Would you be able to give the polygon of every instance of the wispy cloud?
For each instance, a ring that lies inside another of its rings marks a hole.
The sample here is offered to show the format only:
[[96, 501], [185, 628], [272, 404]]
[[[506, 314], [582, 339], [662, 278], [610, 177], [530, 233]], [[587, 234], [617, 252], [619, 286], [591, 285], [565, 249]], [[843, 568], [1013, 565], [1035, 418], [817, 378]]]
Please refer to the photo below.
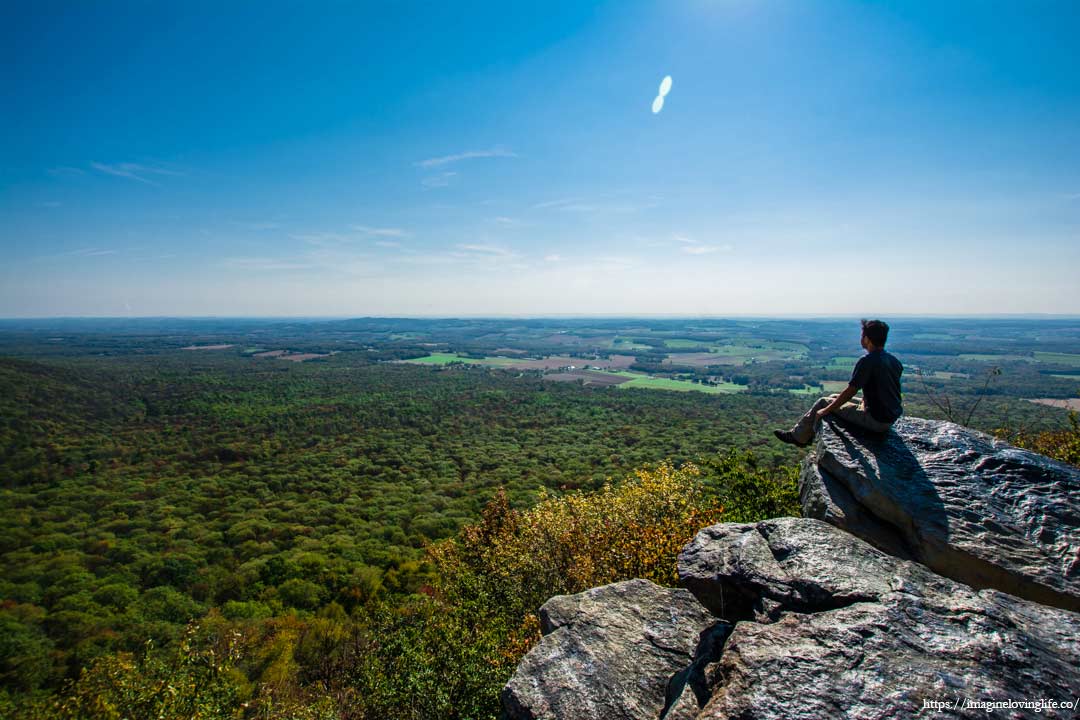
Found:
[[503, 216], [499, 216], [490, 219], [490, 222], [503, 227], [517, 227], [521, 225], [521, 221], [514, 218]]
[[113, 249], [91, 248], [81, 248], [74, 250], [38, 256], [37, 259], [42, 260], [62, 258], [84, 258], [108, 256], [118, 254], [119, 251]]
[[448, 248], [436, 248], [425, 250], [411, 250], [397, 257], [394, 261], [412, 265], [455, 265], [466, 266], [478, 269], [523, 269], [527, 266], [523, 263], [520, 255], [511, 249], [494, 244], [474, 243], [461, 243]]
[[314, 268], [318, 266], [310, 261], [283, 258], [265, 257], [233, 257], [224, 259], [225, 264], [236, 269], [255, 271], [271, 271], [304, 270]]
[[534, 204], [532, 209], [545, 210], [554, 210], [562, 212], [583, 213], [605, 212], [616, 213], [630, 213], [657, 206], [657, 202], [653, 200], [644, 203], [606, 198], [595, 199], [573, 198], [563, 198]]
[[545, 262], [557, 262], [561, 261], [561, 256], [558, 254], [549, 254], [544, 257]]
[[432, 168], [447, 165], [465, 160], [487, 158], [517, 158], [517, 154], [505, 148], [497, 146], [486, 150], [470, 151], [443, 156], [429, 158], [415, 163], [416, 166], [424, 168]]
[[458, 244], [457, 249], [470, 253], [476, 253], [492, 255], [503, 257], [509, 257], [515, 255], [511, 251], [505, 248], [491, 245], [473, 244]]
[[348, 236], [340, 233], [326, 232], [314, 232], [310, 233], [304, 233], [290, 234], [289, 237], [293, 239], [303, 241], [315, 245], [339, 244], [351, 240]]
[[428, 188], [446, 187], [451, 183], [454, 177], [458, 175], [458, 172], [449, 171], [426, 177], [421, 180], [421, 184]]
[[255, 271], [314, 271], [321, 275], [336, 273], [358, 274], [370, 271], [368, 254], [351, 252], [338, 249], [315, 248], [308, 251], [289, 256], [253, 256], [225, 258], [225, 264], [236, 269]]
[[104, 249], [88, 248], [65, 253], [68, 255], [80, 257], [92, 257], [114, 255], [118, 253], [118, 251], [109, 249]]
[[136, 163], [124, 163], [110, 164], [94, 162], [90, 163], [92, 168], [104, 174], [134, 180], [141, 183], [152, 185], [158, 184], [147, 176], [183, 176], [184, 173], [164, 168], [144, 165]]
[[568, 205], [577, 203], [576, 200], [563, 198], [565, 199], [560, 199], [541, 202], [533, 205], [534, 209], [562, 208]]
[[385, 247], [399, 247], [400, 243], [392, 239], [402, 239], [411, 237], [411, 233], [402, 228], [392, 227], [381, 227], [362, 225], [350, 225], [347, 232], [319, 232], [297, 233], [292, 234], [288, 237], [319, 247], [331, 249], [341, 249], [361, 243], [371, 243]]
[[362, 225], [351, 225], [350, 228], [356, 232], [366, 236], [404, 238], [410, 234], [403, 229], [391, 227], [377, 227]]
[[281, 228], [281, 223], [273, 221], [233, 221], [232, 224], [245, 230], [258, 231], [263, 231], [277, 229]]
[[682, 249], [685, 254], [698, 255], [709, 254], [717, 252], [727, 252], [733, 248], [729, 245], [718, 246], [699, 245], [695, 246], [689, 246]]
[[681, 250], [684, 254], [697, 255], [701, 255], [710, 254], [718, 252], [727, 252], [732, 250], [732, 246], [727, 244], [719, 245], [706, 244], [694, 239], [685, 236], [675, 235], [674, 240], [682, 245]]

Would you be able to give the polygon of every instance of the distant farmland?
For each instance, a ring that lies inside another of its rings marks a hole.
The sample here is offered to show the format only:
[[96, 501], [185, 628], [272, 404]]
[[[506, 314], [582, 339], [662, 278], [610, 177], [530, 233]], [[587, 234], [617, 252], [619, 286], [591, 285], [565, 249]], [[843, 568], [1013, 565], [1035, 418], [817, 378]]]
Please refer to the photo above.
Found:
[[619, 388], [634, 388], [677, 391], [696, 391], [714, 394], [729, 394], [742, 392], [746, 390], [746, 386], [733, 383], [721, 383], [713, 385], [661, 377], [652, 377], [647, 375], [622, 371], [616, 374], [620, 377], [627, 378], [628, 382], [620, 383]]
[[544, 376], [545, 380], [560, 382], [582, 382], [587, 385], [612, 386], [631, 382], [631, 378], [611, 373], [580, 370], [565, 372], [549, 373]]
[[421, 364], [444, 365], [455, 363], [474, 364], [513, 369], [530, 370], [554, 370], [569, 367], [582, 370], [586, 366], [617, 369], [628, 368], [635, 360], [634, 356], [626, 355], [613, 355], [608, 359], [587, 359], [564, 356], [553, 356], [545, 358], [514, 358], [495, 356], [488, 356], [484, 358], [473, 358], [452, 353], [434, 353], [428, 356], [407, 360], [402, 362]]

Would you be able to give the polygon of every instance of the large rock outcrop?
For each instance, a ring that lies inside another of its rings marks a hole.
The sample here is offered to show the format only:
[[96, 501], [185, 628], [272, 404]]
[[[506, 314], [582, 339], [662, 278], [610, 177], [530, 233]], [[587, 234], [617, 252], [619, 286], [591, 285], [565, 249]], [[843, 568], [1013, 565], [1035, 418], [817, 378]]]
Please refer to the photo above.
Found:
[[1080, 470], [951, 423], [904, 417], [884, 436], [864, 432], [831, 419], [823, 423], [815, 447], [805, 462], [799, 485], [804, 514], [836, 525], [899, 557], [917, 560], [937, 573], [977, 588], [993, 588], [1045, 604], [1080, 612]]
[[548, 601], [542, 610], [544, 638], [524, 659], [502, 695], [507, 718], [633, 718], [671, 720], [806, 718], [904, 718], [931, 712], [983, 716], [992, 702], [995, 717], [1072, 717], [1080, 690], [1080, 474], [1074, 469], [948, 423], [905, 418], [885, 437], [873, 437], [828, 420], [804, 466], [800, 488], [805, 513], [822, 518], [785, 518], [749, 524], [720, 524], [702, 530], [679, 556], [679, 580], [689, 593], [635, 580]]

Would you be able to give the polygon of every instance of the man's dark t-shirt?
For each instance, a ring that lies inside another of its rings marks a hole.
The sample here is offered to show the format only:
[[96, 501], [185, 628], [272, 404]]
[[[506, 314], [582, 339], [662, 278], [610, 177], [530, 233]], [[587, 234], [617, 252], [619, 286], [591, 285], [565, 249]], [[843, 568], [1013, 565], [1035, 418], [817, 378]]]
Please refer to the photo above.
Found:
[[865, 355], [856, 362], [849, 385], [863, 391], [865, 405], [870, 415], [879, 422], [892, 423], [902, 414], [900, 379], [903, 369], [901, 363], [891, 354], [882, 350], [876, 350]]

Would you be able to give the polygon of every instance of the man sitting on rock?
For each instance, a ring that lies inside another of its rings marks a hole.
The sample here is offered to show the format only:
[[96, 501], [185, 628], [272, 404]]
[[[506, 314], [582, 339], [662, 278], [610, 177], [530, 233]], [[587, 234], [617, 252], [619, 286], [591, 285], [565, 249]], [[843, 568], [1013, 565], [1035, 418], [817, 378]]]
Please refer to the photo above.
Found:
[[[900, 379], [903, 369], [901, 363], [892, 355], [884, 350], [889, 328], [884, 321], [863, 319], [861, 345], [867, 352], [856, 364], [847, 388], [840, 393], [819, 399], [790, 431], [773, 430], [776, 437], [784, 442], [804, 447], [812, 441], [822, 419], [831, 413], [852, 424], [879, 433], [886, 432], [902, 413]], [[850, 401], [860, 389], [864, 392], [861, 405]]]

